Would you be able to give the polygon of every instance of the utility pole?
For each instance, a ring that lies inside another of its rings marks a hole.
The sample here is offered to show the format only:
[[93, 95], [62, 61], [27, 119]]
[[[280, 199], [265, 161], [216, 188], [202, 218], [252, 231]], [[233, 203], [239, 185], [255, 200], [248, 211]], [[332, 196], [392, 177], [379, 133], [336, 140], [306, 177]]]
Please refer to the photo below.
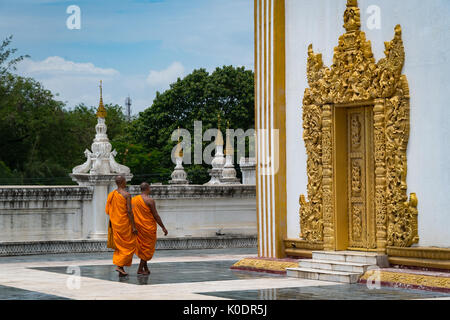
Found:
[[129, 96], [125, 99], [126, 113], [127, 121], [130, 122], [131, 120], [131, 107], [132, 101], [130, 97]]

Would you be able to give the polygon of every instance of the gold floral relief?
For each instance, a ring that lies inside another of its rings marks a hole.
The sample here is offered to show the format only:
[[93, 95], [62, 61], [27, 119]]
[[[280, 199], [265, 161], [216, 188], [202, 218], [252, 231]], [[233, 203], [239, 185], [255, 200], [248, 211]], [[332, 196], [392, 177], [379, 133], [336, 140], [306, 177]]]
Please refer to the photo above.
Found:
[[[312, 45], [308, 46], [307, 77], [309, 86], [305, 91], [303, 101], [303, 118], [304, 140], [307, 154], [308, 192], [308, 202], [303, 194], [300, 198], [300, 209], [301, 239], [314, 243], [323, 241], [326, 248], [333, 248], [335, 233], [334, 209], [335, 189], [333, 182], [336, 166], [333, 162], [333, 122], [333, 114], [336, 107], [356, 105], [373, 108], [373, 139], [372, 152], [374, 176], [373, 196], [376, 225], [376, 241], [378, 249], [385, 250], [386, 246], [407, 247], [418, 242], [418, 225], [417, 196], [413, 193], [408, 200], [406, 183], [407, 165], [406, 152], [409, 138], [410, 122], [409, 86], [406, 77], [402, 72], [405, 60], [405, 53], [402, 38], [402, 31], [399, 25], [395, 27], [393, 40], [385, 43], [385, 57], [376, 63], [370, 43], [361, 29], [360, 11], [356, 0], [348, 0], [344, 18], [344, 27], [346, 31], [340, 38], [334, 50], [333, 63], [331, 67], [325, 66], [321, 54], [315, 54]], [[361, 142], [361, 125], [355, 117], [350, 123], [351, 141], [357, 147]], [[358, 167], [352, 167], [354, 180], [350, 181], [353, 192], [359, 192]]]
[[300, 206], [301, 204], [300, 217], [301, 225], [305, 226], [302, 230], [301, 239], [307, 240], [311, 243], [319, 243], [323, 241], [323, 231], [322, 198], [323, 194], [322, 185], [322, 115], [320, 107], [313, 105], [303, 107], [305, 111], [303, 118], [304, 138], [308, 155], [307, 166], [308, 182], [308, 197], [309, 201], [308, 203], [303, 195], [300, 198]]
[[354, 240], [358, 240], [361, 239], [362, 233], [362, 211], [359, 205], [352, 205], [352, 235]]
[[352, 118], [351, 127], [351, 131], [352, 145], [354, 149], [356, 149], [360, 146], [361, 142], [361, 129], [362, 127], [361, 122], [358, 116], [359, 115], [353, 115]]
[[362, 189], [361, 172], [361, 168], [357, 161], [353, 159], [352, 164], [352, 194], [353, 196], [357, 196], [361, 193]]

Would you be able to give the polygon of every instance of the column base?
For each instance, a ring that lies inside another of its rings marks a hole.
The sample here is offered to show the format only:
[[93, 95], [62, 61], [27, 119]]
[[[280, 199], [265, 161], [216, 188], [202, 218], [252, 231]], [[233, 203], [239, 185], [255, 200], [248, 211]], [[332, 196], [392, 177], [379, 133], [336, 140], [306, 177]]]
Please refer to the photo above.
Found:
[[107, 233], [97, 232], [95, 233], [91, 233], [88, 235], [88, 239], [95, 240], [106, 240], [108, 235]]

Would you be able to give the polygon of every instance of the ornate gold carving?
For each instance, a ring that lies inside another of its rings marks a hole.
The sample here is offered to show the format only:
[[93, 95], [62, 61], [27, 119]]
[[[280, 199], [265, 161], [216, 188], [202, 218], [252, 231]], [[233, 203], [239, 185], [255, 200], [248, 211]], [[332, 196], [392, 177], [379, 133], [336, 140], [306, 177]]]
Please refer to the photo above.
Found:
[[353, 205], [352, 208], [352, 231], [353, 237], [356, 241], [356, 239], [361, 239], [362, 233], [362, 211], [359, 205]]
[[388, 234], [387, 244], [391, 246], [408, 247], [418, 242], [417, 217], [418, 213], [417, 208], [418, 200], [415, 194], [412, 193], [408, 202], [406, 181], [407, 169], [406, 153], [409, 136], [409, 89], [406, 81], [406, 77], [402, 76], [394, 97], [386, 100], [386, 128], [385, 132], [386, 138], [386, 179], [387, 183], [386, 194], [386, 202], [388, 218], [388, 224], [387, 228]]
[[305, 91], [304, 104], [314, 104], [318, 105], [329, 104], [343, 104], [380, 98], [390, 97], [394, 94], [399, 83], [404, 62], [405, 56], [401, 35], [401, 28], [398, 24], [395, 29], [395, 36], [393, 40], [385, 43], [385, 51], [386, 57], [376, 63], [372, 52], [370, 41], [366, 41], [365, 33], [353, 27], [360, 25], [355, 21], [354, 13], [359, 15], [359, 8], [351, 6], [347, 8], [346, 15], [350, 15], [347, 32], [339, 38], [339, 44], [334, 50], [333, 65], [329, 68], [323, 65], [322, 55], [314, 53], [311, 44], [308, 50], [307, 74], [310, 87]]
[[322, 149], [323, 177], [322, 181], [323, 187], [323, 214], [324, 236], [324, 250], [334, 250], [335, 246], [335, 231], [334, 208], [333, 172], [333, 157], [332, 118], [332, 110], [330, 105], [323, 105], [322, 128], [322, 136], [323, 134]]
[[361, 142], [361, 122], [358, 116], [359, 115], [353, 115], [351, 123], [351, 132], [352, 144], [353, 148], [357, 148], [360, 146]]
[[262, 259], [248, 258], [244, 258], [236, 263], [231, 267], [234, 269], [253, 269], [271, 271], [281, 272], [285, 272], [287, 268], [294, 268], [298, 267], [298, 262], [285, 261], [275, 260]]
[[353, 196], [358, 196], [361, 192], [362, 188], [361, 175], [361, 168], [357, 161], [353, 159], [352, 164], [352, 190]]
[[395, 272], [379, 270], [368, 270], [359, 280], [368, 281], [374, 277], [378, 278], [380, 282], [396, 284], [412, 285], [421, 287], [440, 288], [450, 289], [450, 277], [438, 276], [433, 276], [413, 273], [399, 272]]
[[[405, 55], [400, 25], [396, 26], [393, 40], [385, 43], [385, 57], [377, 63], [374, 58], [370, 42], [361, 30], [360, 12], [356, 0], [348, 0], [344, 18], [344, 27], [347, 31], [339, 39], [339, 44], [334, 50], [333, 65], [329, 68], [324, 66], [321, 54], [315, 54], [311, 44], [308, 48], [307, 75], [309, 86], [305, 91], [303, 102], [303, 115], [304, 137], [308, 158], [308, 203], [303, 195], [300, 199], [300, 207], [301, 238], [311, 242], [323, 240], [326, 250], [335, 248], [334, 194], [333, 175], [334, 170], [333, 155], [332, 115], [336, 105], [344, 106], [357, 104], [367, 108], [373, 106], [373, 145], [368, 146], [373, 154], [375, 165], [367, 170], [374, 170], [374, 186], [368, 186], [374, 202], [376, 233], [376, 239], [369, 240], [381, 251], [385, 251], [386, 245], [406, 247], [418, 242], [417, 219], [417, 197], [412, 193], [409, 202], [407, 196], [406, 175], [407, 171], [406, 152], [409, 135], [409, 87], [405, 76], [401, 74], [405, 59]], [[350, 123], [351, 141], [356, 148], [361, 142], [361, 133], [357, 118]], [[357, 179], [357, 168], [353, 173], [352, 188], [354, 192], [358, 190]], [[323, 239], [320, 231], [323, 225]]]
[[311, 105], [304, 107], [303, 121], [304, 137], [308, 157], [307, 164], [308, 184], [307, 188], [309, 201], [307, 203], [304, 195], [300, 195], [300, 211], [301, 231], [300, 238], [308, 241], [311, 243], [323, 242], [323, 236], [322, 201], [322, 112], [319, 106]]
[[427, 259], [442, 260], [446, 260], [450, 261], [450, 248], [423, 247], [413, 247], [409, 248], [405, 247], [392, 247], [388, 246], [387, 249], [387, 254], [391, 257], [403, 257], [410, 258]]
[[360, 10], [357, 5], [357, 0], [349, 0], [347, 3], [347, 8], [344, 14], [344, 27], [348, 33], [349, 32], [359, 30], [361, 25], [360, 14]]
[[386, 224], [387, 222], [387, 213], [385, 196], [386, 190], [386, 162], [385, 160], [386, 156], [385, 133], [385, 112], [384, 99], [376, 99], [374, 107], [374, 147], [375, 169], [375, 203], [377, 248], [382, 251], [386, 248], [387, 238]]
[[284, 240], [285, 248], [301, 249], [316, 250], [323, 250], [323, 243], [319, 242], [315, 243], [311, 243], [306, 240], [296, 239], [286, 239]]

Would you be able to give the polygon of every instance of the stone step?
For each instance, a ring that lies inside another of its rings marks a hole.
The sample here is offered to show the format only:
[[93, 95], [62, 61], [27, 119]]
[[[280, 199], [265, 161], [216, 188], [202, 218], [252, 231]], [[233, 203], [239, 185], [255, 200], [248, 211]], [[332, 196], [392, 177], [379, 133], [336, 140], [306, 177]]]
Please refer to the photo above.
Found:
[[299, 267], [302, 268], [316, 269], [333, 271], [350, 272], [363, 274], [373, 265], [367, 264], [356, 263], [350, 262], [343, 262], [328, 260], [329, 261], [321, 260], [305, 260], [299, 260]]
[[350, 284], [357, 283], [360, 277], [361, 277], [361, 273], [345, 272], [335, 271], [329, 270], [325, 270], [310, 268], [286, 268], [288, 278], [289, 277], [293, 277], [305, 279], [325, 281], [333, 282], [346, 283]]
[[313, 251], [312, 256], [313, 260], [331, 261], [344, 262], [365, 264], [372, 265], [376, 265], [383, 268], [385, 267], [389, 267], [388, 256], [373, 252], [340, 251]]

